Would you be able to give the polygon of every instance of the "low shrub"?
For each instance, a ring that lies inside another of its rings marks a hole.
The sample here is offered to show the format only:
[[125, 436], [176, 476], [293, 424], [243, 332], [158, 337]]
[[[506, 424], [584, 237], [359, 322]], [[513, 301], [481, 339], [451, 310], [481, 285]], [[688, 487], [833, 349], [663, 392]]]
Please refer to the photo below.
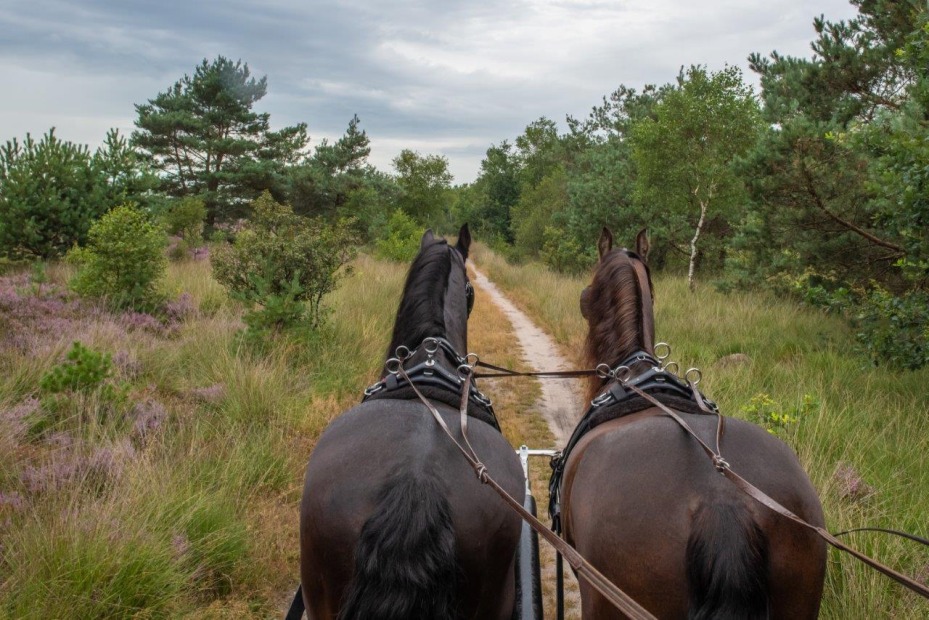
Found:
[[81, 296], [105, 298], [112, 306], [119, 308], [150, 309], [160, 302], [155, 283], [165, 274], [166, 262], [163, 253], [166, 242], [164, 233], [155, 226], [144, 213], [129, 205], [122, 205], [112, 210], [91, 226], [88, 244], [85, 248], [79, 248], [69, 253], [70, 261], [78, 264], [78, 271], [71, 283], [72, 288]]
[[245, 229], [238, 233], [233, 243], [218, 246], [210, 256], [215, 278], [234, 296], [253, 307], [245, 319], [251, 330], [280, 329], [304, 323], [315, 329], [323, 318], [322, 298], [335, 289], [342, 274], [339, 269], [355, 256], [355, 250], [348, 224], [343, 222], [333, 225], [296, 215], [289, 206], [279, 204], [266, 192], [253, 203], [253, 217]]
[[375, 254], [381, 258], [401, 262], [410, 262], [416, 255], [419, 249], [422, 229], [416, 222], [401, 209], [397, 209], [391, 216], [383, 230], [382, 236], [375, 243]]

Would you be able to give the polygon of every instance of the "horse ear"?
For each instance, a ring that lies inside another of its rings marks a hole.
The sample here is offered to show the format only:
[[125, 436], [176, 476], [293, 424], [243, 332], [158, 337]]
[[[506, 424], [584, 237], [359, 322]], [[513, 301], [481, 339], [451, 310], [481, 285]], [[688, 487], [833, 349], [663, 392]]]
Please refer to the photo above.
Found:
[[472, 240], [467, 222], [459, 230], [457, 242], [455, 247], [459, 252], [464, 260], [467, 260], [470, 246]]
[[428, 246], [432, 244], [435, 240], [434, 234], [432, 228], [426, 230], [422, 237], [420, 247], [420, 251], [422, 251]]
[[650, 248], [647, 232], [647, 228], [644, 228], [637, 234], [635, 244], [636, 252], [645, 264], [647, 262], [648, 253]]
[[601, 233], [598, 243], [599, 258], [602, 259], [604, 255], [608, 253], [613, 248], [613, 236], [608, 227], [604, 226]]

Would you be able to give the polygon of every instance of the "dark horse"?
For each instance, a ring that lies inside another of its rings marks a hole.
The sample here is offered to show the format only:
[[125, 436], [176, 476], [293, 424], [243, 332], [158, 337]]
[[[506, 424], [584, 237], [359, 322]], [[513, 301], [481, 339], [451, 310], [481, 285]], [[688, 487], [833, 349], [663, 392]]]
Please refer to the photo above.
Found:
[[[515, 587], [514, 562], [522, 522], [491, 489], [480, 483], [473, 469], [404, 381], [384, 370], [382, 381], [366, 391], [368, 398], [333, 421], [319, 439], [307, 466], [301, 509], [301, 579], [308, 617], [312, 620], [510, 619], [514, 608]], [[427, 231], [407, 277], [387, 355], [391, 359], [402, 345], [415, 353], [404, 366], [437, 408], [458, 440], [462, 440], [459, 421], [460, 384], [457, 369], [467, 351], [467, 320], [473, 295], [465, 267], [471, 237], [465, 224], [454, 247]], [[468, 439], [490, 472], [512, 496], [522, 498], [525, 482], [517, 455], [498, 429], [488, 402], [473, 396], [469, 401]]]
[[[640, 396], [615, 417], [606, 415], [572, 447], [565, 464], [561, 504], [563, 531], [567, 540], [608, 578], [658, 618], [730, 619], [771, 618], [804, 620], [818, 616], [825, 571], [825, 544], [817, 535], [762, 506], [719, 473], [695, 439], [667, 415]], [[631, 378], [656, 368], [651, 282], [645, 263], [649, 244], [643, 230], [636, 239], [636, 252], [613, 248], [612, 234], [605, 227], [598, 244], [599, 258], [591, 285], [582, 292], [581, 310], [589, 325], [585, 354], [590, 364], [628, 365]], [[733, 470], [809, 523], [822, 527], [824, 520], [819, 498], [792, 450], [762, 428], [740, 420], [725, 418], [719, 451]], [[717, 418], [659, 389], [655, 397], [674, 409], [709, 446], [716, 446]], [[584, 618], [624, 618], [584, 582], [580, 583]], [[604, 400], [617, 381], [593, 377], [589, 395]]]

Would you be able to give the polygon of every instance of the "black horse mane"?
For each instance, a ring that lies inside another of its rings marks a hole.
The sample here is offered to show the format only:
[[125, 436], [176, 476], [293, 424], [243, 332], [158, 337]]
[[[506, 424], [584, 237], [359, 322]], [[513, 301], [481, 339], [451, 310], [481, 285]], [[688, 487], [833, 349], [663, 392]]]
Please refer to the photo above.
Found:
[[398, 346], [404, 345], [412, 349], [417, 346], [426, 338], [432, 336], [445, 336], [444, 301], [452, 262], [446, 240], [439, 240], [422, 249], [411, 264], [396, 317], [392, 339], [387, 352], [387, 358], [393, 357]]

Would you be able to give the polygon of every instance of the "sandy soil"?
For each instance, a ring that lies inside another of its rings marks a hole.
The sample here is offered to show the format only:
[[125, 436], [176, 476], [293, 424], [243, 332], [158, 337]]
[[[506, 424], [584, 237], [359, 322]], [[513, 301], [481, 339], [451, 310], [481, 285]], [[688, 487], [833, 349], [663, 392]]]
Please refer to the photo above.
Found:
[[[527, 315], [520, 310], [483, 274], [471, 266], [473, 281], [504, 313], [511, 323], [521, 351], [521, 356], [526, 365], [535, 371], [552, 370], [570, 370], [572, 365], [562, 356], [555, 341], [531, 321]], [[583, 388], [582, 379], [545, 379], [540, 381], [542, 396], [541, 401], [536, 406], [548, 423], [550, 429], [556, 440], [556, 446], [528, 446], [532, 448], [564, 448], [582, 412]], [[580, 597], [577, 582], [570, 568], [565, 563], [565, 619], [572, 620], [580, 618]], [[553, 590], [555, 581], [555, 552], [546, 542], [540, 542], [541, 573], [543, 581], [547, 581]], [[554, 610], [547, 610], [546, 617], [555, 617]], [[545, 509], [540, 503], [540, 511]]]
[[[554, 340], [533, 323], [530, 319], [502, 294], [500, 290], [482, 273], [474, 269], [473, 273], [475, 282], [505, 314], [512, 325], [522, 352], [522, 358], [534, 371], [553, 370], [569, 370], [572, 366], [560, 353]], [[539, 406], [557, 442], [557, 447], [564, 447], [582, 411], [582, 385], [580, 379], [546, 379], [541, 381], [542, 401]], [[529, 446], [536, 449], [541, 446]]]

